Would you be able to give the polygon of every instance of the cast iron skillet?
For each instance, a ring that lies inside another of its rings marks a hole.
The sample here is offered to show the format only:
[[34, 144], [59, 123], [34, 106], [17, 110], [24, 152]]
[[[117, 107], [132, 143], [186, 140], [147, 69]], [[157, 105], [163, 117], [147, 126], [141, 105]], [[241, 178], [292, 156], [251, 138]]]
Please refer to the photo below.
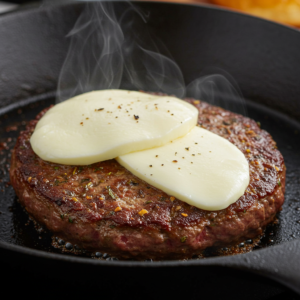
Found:
[[[247, 101], [249, 116], [261, 122], [263, 128], [271, 133], [285, 159], [287, 170], [286, 200], [282, 211], [278, 217], [278, 223], [268, 227], [266, 235], [258, 249], [250, 253], [232, 256], [212, 257], [198, 260], [149, 262], [121, 261], [103, 261], [59, 253], [50, 247], [49, 235], [34, 231], [32, 224], [26, 225], [27, 217], [16, 201], [13, 189], [7, 184], [8, 178], [7, 167], [10, 157], [9, 152], [4, 149], [1, 157], [0, 218], [0, 259], [25, 268], [45, 270], [57, 278], [64, 277], [56, 270], [67, 268], [71, 274], [84, 271], [86, 281], [89, 275], [95, 276], [107, 284], [107, 278], [118, 278], [126, 276], [130, 273], [135, 282], [149, 282], [150, 278], [158, 280], [182, 280], [182, 273], [186, 281], [197, 276], [204, 290], [210, 279], [216, 280], [216, 271], [220, 280], [225, 280], [224, 267], [234, 268], [253, 272], [271, 278], [300, 293], [300, 242], [298, 238], [300, 234], [300, 161], [299, 148], [300, 124], [297, 120], [300, 116], [300, 32], [268, 21], [211, 7], [148, 2], [136, 2], [135, 4], [151, 14], [148, 26], [164, 43], [181, 69], [187, 83], [204, 74], [208, 67], [216, 67], [227, 71], [236, 79]], [[72, 27], [85, 4], [69, 4], [62, 6], [41, 8], [17, 12], [0, 18], [0, 107], [1, 143], [12, 137], [8, 146], [12, 145], [19, 132], [24, 126], [24, 121], [32, 119], [42, 108], [48, 106], [53, 99], [59, 73], [68, 48], [68, 41], [65, 37]], [[127, 8], [127, 4], [123, 2], [113, 2], [118, 15]]]

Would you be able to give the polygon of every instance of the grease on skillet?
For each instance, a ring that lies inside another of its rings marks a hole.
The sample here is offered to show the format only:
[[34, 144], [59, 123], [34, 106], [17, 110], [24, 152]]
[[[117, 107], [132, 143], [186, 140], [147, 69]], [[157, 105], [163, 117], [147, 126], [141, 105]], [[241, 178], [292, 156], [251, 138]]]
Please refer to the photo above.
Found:
[[[54, 253], [58, 253], [65, 252], [71, 255], [89, 256], [94, 258], [110, 260], [113, 259], [103, 253], [89, 253], [82, 251], [73, 245], [53, 237], [53, 242], [57, 247], [52, 246], [52, 236], [50, 232], [36, 225], [29, 218], [27, 214], [18, 202], [13, 189], [9, 183], [9, 176], [10, 152], [14, 146], [20, 131], [24, 129], [27, 121], [31, 120], [43, 109], [54, 103], [54, 98], [42, 98], [38, 101], [27, 105], [21, 108], [16, 108], [7, 113], [0, 113], [0, 241], [4, 241], [9, 243]], [[272, 135], [285, 159], [285, 163], [287, 167], [285, 202], [283, 206], [283, 211], [278, 215], [278, 219], [273, 223], [267, 226], [266, 230], [263, 236], [259, 237], [255, 240], [248, 240], [241, 244], [231, 248], [225, 248], [219, 249], [209, 248], [205, 250], [202, 257], [208, 257], [222, 255], [227, 255], [245, 252], [274, 245], [291, 240], [300, 236], [300, 154], [299, 150], [300, 142], [300, 124], [295, 124], [279, 117], [270, 110], [266, 109], [261, 109], [248, 103], [248, 107], [249, 117], [262, 123], [262, 128], [266, 130]]]

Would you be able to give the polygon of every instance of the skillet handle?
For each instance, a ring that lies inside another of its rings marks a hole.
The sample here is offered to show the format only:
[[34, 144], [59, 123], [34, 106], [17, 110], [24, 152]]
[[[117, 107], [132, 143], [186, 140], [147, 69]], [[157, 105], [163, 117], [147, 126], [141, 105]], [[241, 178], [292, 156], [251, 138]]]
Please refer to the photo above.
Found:
[[300, 240], [297, 239], [293, 241], [284, 243], [280, 245], [272, 246], [268, 248], [254, 251], [250, 253], [233, 256], [223, 257], [223, 261], [221, 261], [216, 265], [235, 268], [253, 272], [272, 279], [284, 285], [300, 295]]

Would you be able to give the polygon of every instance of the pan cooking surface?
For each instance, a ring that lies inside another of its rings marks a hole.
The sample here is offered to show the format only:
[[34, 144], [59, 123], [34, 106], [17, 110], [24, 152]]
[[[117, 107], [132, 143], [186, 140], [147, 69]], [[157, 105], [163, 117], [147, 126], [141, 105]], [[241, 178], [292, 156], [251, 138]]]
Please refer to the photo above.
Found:
[[[14, 191], [9, 182], [10, 151], [14, 146], [20, 131], [24, 129], [27, 121], [34, 119], [37, 114], [43, 109], [54, 103], [54, 97], [41, 97], [37, 100], [18, 108], [13, 108], [7, 112], [0, 111], [0, 225], [0, 240], [5, 242], [30, 248], [55, 253], [61, 253], [61, 250], [55, 248], [51, 245], [52, 239], [52, 234], [46, 230], [40, 228], [36, 229], [32, 221], [30, 221], [26, 213], [18, 202]], [[300, 235], [300, 188], [300, 124], [279, 113], [251, 102], [247, 102], [248, 116], [253, 119], [261, 123], [261, 127], [270, 133], [275, 141], [284, 158], [287, 169], [285, 201], [282, 211], [278, 215], [278, 221], [267, 227], [264, 235], [254, 250], [275, 245], [298, 238]], [[208, 249], [205, 253], [206, 257], [218, 255], [214, 249]], [[86, 256], [83, 252], [81, 255]], [[65, 255], [73, 255], [69, 253]]]

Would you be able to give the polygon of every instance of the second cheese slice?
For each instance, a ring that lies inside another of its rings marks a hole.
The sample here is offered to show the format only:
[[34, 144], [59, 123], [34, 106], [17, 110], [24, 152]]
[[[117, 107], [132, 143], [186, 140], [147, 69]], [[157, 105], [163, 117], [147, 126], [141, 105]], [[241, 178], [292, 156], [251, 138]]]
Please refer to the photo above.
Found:
[[118, 157], [117, 161], [136, 176], [157, 188], [189, 204], [205, 210], [210, 210], [214, 211], [223, 209], [235, 202], [243, 195], [249, 183], [249, 165], [243, 153], [235, 146], [225, 139], [217, 135], [199, 127], [195, 127], [185, 136], [172, 141], [160, 147], [132, 153]]

